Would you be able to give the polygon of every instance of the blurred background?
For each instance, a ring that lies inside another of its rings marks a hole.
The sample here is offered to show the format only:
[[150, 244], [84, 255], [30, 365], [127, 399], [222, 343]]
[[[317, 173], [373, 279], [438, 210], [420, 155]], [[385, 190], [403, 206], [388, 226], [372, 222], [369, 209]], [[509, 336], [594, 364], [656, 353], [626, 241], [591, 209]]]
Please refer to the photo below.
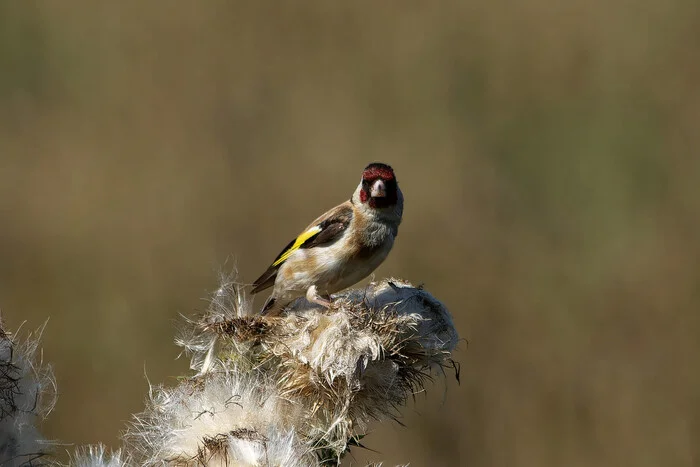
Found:
[[114, 447], [129, 415], [142, 409], [148, 382], [172, 384], [188, 368], [172, 341], [180, 315], [203, 311], [222, 271], [239, 268], [241, 281], [252, 282], [295, 234], [320, 212], [348, 198], [367, 163], [379, 160], [393, 165], [408, 202], [397, 245], [376, 276], [399, 276], [424, 285], [450, 308], [463, 341], [455, 357], [462, 365], [460, 386], [448, 375], [407, 406], [402, 424], [378, 423], [363, 443], [374, 451], [355, 449], [344, 465], [362, 465], [371, 460], [425, 466], [691, 466], [700, 463], [700, 80], [700, 4], [694, 0], [612, 0], [452, 2], [96, 2], [90, 1], [38, 2], [0, 2], [0, 307], [9, 329], [34, 329], [50, 318], [43, 337], [44, 358], [55, 366], [60, 394], [57, 407], [42, 427], [48, 438], [77, 444], [103, 442]]

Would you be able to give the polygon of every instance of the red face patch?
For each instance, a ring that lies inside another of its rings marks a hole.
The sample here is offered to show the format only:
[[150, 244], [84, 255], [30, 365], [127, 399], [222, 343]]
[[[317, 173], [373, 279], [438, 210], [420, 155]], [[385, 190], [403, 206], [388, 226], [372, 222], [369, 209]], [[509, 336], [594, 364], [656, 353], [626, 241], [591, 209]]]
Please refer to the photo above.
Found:
[[363, 190], [360, 190], [360, 199], [361, 203], [366, 203], [369, 198], [369, 194], [365, 189], [361, 189]]

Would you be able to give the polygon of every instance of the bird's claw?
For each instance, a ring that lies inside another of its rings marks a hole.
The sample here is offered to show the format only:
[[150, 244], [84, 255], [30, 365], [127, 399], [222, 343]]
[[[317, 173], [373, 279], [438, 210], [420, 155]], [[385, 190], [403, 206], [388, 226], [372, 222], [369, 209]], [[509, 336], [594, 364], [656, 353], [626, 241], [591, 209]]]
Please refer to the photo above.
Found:
[[317, 304], [327, 309], [331, 307], [331, 300], [324, 298], [319, 294], [316, 286], [312, 285], [307, 289], [306, 296], [306, 300], [311, 303]]

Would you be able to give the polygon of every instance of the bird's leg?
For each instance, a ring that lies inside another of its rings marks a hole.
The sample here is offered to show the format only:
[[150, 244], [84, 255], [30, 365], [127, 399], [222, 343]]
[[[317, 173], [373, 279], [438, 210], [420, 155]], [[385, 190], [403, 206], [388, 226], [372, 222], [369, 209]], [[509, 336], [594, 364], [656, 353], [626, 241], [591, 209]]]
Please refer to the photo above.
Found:
[[324, 298], [319, 294], [316, 286], [312, 284], [307, 290], [306, 295], [306, 299], [308, 302], [317, 304], [325, 308], [330, 308], [331, 304], [330, 297]]

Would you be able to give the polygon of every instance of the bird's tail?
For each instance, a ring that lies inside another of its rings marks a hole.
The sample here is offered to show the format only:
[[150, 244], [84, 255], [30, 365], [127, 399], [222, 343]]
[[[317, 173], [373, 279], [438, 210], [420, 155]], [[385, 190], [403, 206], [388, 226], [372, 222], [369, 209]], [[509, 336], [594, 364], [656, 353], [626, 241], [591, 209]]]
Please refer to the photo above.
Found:
[[282, 308], [281, 306], [275, 306], [278, 302], [276, 298], [272, 295], [270, 295], [265, 302], [261, 310], [260, 314], [264, 316], [268, 315], [269, 316], [275, 316], [279, 314]]

